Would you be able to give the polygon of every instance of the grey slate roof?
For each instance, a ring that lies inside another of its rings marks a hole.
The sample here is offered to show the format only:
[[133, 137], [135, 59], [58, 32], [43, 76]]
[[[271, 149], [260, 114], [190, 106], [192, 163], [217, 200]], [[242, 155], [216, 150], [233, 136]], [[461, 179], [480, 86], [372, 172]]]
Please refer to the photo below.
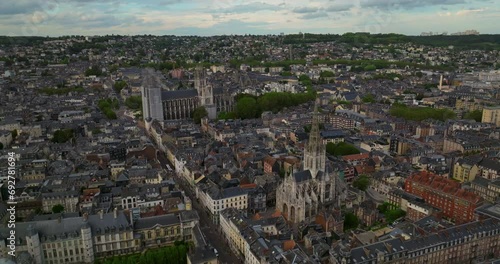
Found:
[[166, 226], [178, 224], [180, 223], [179, 217], [174, 214], [165, 214], [167, 215], [162, 215], [144, 218], [140, 218], [136, 220], [134, 225], [136, 229], [149, 229], [154, 227], [157, 225], [162, 226]]
[[295, 175], [293, 175], [296, 182], [301, 182], [309, 180], [312, 178], [311, 172], [308, 170], [304, 171], [300, 171], [293, 174]]
[[161, 94], [162, 100], [169, 100], [180, 99], [196, 97], [198, 96], [198, 94], [197, 90], [193, 89], [188, 89], [190, 90], [182, 90], [166, 91], [162, 91], [162, 96]]

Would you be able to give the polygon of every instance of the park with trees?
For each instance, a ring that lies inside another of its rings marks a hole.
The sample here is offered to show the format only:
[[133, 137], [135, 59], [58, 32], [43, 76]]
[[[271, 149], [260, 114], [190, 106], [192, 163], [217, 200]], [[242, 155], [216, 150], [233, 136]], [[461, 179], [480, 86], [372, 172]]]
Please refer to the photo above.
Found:
[[389, 112], [392, 116], [399, 117], [403, 118], [407, 120], [418, 121], [422, 121], [428, 119], [432, 119], [441, 121], [445, 121], [449, 119], [453, 119], [456, 118], [456, 114], [452, 111], [448, 109], [439, 109], [427, 107], [409, 107], [402, 104], [396, 103], [392, 105], [392, 106]]
[[187, 242], [181, 241], [176, 241], [173, 245], [165, 247], [150, 249], [142, 253], [132, 254], [133, 255], [116, 256], [96, 261], [95, 264], [134, 264], [138, 263], [157, 264], [187, 264], [187, 253], [190, 246]]

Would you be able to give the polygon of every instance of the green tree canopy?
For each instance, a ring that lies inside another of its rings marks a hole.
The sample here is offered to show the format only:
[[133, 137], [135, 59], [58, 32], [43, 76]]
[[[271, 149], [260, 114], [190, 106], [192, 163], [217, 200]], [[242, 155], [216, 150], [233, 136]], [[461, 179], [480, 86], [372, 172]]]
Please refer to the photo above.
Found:
[[236, 112], [239, 117], [243, 119], [255, 118], [258, 112], [257, 105], [257, 101], [253, 98], [249, 97], [245, 97], [238, 101], [236, 107]]
[[326, 146], [326, 152], [334, 156], [342, 156], [355, 154], [359, 154], [360, 152], [357, 148], [350, 144], [344, 142], [340, 142], [336, 144], [329, 142]]
[[375, 71], [377, 68], [375, 65], [371, 64], [369, 65], [368, 65], [364, 67], [364, 71]]
[[391, 206], [391, 204], [387, 202], [384, 202], [384, 203], [378, 206], [377, 209], [378, 209], [380, 213], [384, 214], [385, 213], [389, 210], [390, 210]]
[[464, 119], [471, 119], [476, 121], [477, 122], [481, 122], [482, 118], [482, 110], [474, 110], [469, 112], [464, 115]]
[[370, 180], [368, 176], [364, 175], [360, 175], [353, 183], [353, 187], [354, 187], [360, 190], [365, 191], [368, 187], [370, 184]]
[[74, 133], [73, 129], [61, 129], [63, 130], [58, 130], [54, 132], [52, 140], [52, 142], [59, 143], [64, 143], [74, 137]]
[[127, 83], [125, 81], [121, 80], [120, 81], [116, 81], [114, 85], [114, 88], [117, 93], [120, 93], [122, 89], [126, 87], [127, 85]]
[[334, 72], [330, 71], [322, 71], [320, 74], [320, 78], [335, 77], [335, 76]]
[[85, 71], [85, 75], [88, 76], [93, 76], [91, 75], [100, 76], [102, 75], [102, 70], [99, 68], [100, 67], [95, 65]]
[[142, 108], [142, 97], [140, 96], [130, 96], [125, 100], [125, 104], [129, 109], [134, 110], [141, 110]]
[[368, 94], [362, 98], [362, 101], [366, 103], [372, 103], [376, 102], [374, 95], [370, 94]]
[[95, 262], [97, 264], [114, 264], [118, 263], [125, 264], [147, 263], [148, 264], [160, 263], [179, 264], [187, 264], [187, 255], [190, 245], [183, 241], [176, 241], [173, 245], [158, 248], [150, 249], [145, 252], [141, 254], [135, 254], [119, 256], [115, 256], [108, 258], [104, 259], [100, 259]]
[[105, 98], [107, 99], [102, 99], [98, 101], [98, 106], [102, 113], [109, 119], [117, 119], [117, 116], [113, 109], [118, 109], [119, 107], [119, 101], [115, 98], [113, 99], [109, 98]]
[[218, 115], [218, 119], [221, 120], [234, 119], [238, 118], [237, 117], [235, 112], [220, 112]]
[[408, 107], [405, 105], [397, 104], [393, 104], [389, 112], [390, 114], [394, 116], [403, 118], [407, 120], [420, 121], [428, 119], [433, 119], [443, 121], [450, 119], [453, 119], [457, 116], [454, 112], [448, 109], [438, 109], [427, 107]]
[[350, 213], [346, 213], [344, 219], [344, 231], [346, 230], [353, 229], [357, 228], [359, 224], [359, 220], [356, 215], [352, 214], [354, 213], [348, 212]]
[[398, 208], [398, 209], [389, 210], [384, 213], [385, 218], [388, 223], [392, 223], [393, 222], [399, 218], [403, 217], [407, 214], [403, 210]]
[[58, 205], [54, 205], [52, 208], [52, 212], [55, 213], [60, 213], [64, 211], [64, 206], [60, 204], [56, 204]]
[[193, 111], [192, 116], [196, 124], [200, 124], [202, 118], [208, 116], [208, 113], [204, 106], [200, 106]]

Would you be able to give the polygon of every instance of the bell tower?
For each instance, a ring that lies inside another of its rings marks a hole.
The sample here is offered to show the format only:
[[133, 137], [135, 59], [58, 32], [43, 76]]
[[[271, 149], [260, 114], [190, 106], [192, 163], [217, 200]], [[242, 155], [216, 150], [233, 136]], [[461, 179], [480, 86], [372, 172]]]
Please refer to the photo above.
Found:
[[217, 115], [217, 109], [214, 103], [213, 88], [207, 81], [206, 71], [202, 67], [198, 66], [195, 70], [195, 79], [194, 81], [195, 87], [198, 93], [198, 97], [200, 102], [200, 106], [204, 106], [208, 114], [208, 119], [216, 119]]

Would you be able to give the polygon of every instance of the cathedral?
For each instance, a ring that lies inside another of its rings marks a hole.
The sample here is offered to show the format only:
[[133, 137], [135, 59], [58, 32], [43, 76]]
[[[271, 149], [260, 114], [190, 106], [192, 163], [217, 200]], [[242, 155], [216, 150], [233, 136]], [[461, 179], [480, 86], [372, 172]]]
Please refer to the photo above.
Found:
[[144, 118], [150, 118], [160, 120], [169, 120], [190, 119], [193, 112], [198, 106], [204, 106], [207, 111], [209, 119], [216, 119], [218, 112], [228, 112], [232, 111], [234, 99], [226, 87], [218, 87], [214, 88], [209, 82], [204, 68], [197, 68], [195, 72], [194, 89], [178, 90], [163, 90], [156, 84], [146, 83], [142, 89]]
[[314, 107], [312, 126], [308, 143], [304, 150], [303, 166], [303, 170], [286, 175], [283, 181], [279, 186], [276, 192], [276, 208], [281, 211], [286, 219], [293, 223], [298, 223], [304, 221], [312, 221], [319, 212], [337, 202], [336, 193], [336, 183], [337, 175], [329, 165], [327, 167], [325, 146], [320, 135], [318, 109], [317, 101]]

